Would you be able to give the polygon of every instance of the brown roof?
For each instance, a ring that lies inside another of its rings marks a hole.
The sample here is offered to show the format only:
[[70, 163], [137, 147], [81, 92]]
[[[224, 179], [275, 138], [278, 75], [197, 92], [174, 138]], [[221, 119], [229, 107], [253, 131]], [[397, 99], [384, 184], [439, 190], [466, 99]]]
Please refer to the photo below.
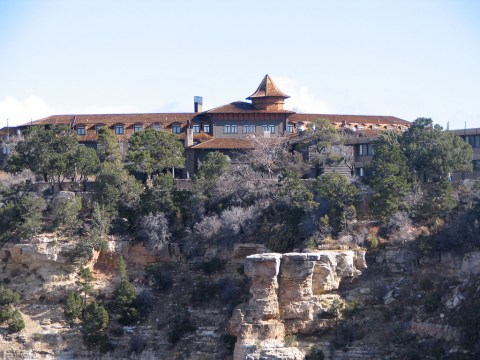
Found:
[[236, 101], [238, 102], [233, 102], [204, 112], [208, 114], [223, 113], [288, 113], [293, 114], [294, 112], [286, 110], [274, 110], [276, 111], [268, 110], [259, 110], [254, 107], [251, 103], [240, 101]]
[[93, 114], [71, 115], [53, 115], [32, 122], [27, 123], [21, 126], [53, 124], [82, 125], [87, 125], [103, 124], [108, 126], [120, 123], [118, 124], [132, 125], [137, 123], [146, 124], [161, 123], [165, 125], [171, 124], [176, 122], [181, 123], [186, 123], [198, 114], [192, 113], [146, 113], [144, 114]]
[[251, 140], [246, 138], [237, 139], [229, 138], [213, 138], [202, 143], [189, 147], [192, 149], [250, 149], [255, 148]]
[[289, 96], [280, 91], [268, 74], [265, 76], [255, 92], [246, 99], [250, 100], [254, 98], [263, 97], [274, 97], [289, 98]]
[[382, 116], [360, 115], [348, 115], [326, 114], [305, 114], [297, 113], [289, 116], [288, 121], [291, 122], [314, 121], [318, 119], [326, 119], [336, 124], [364, 124], [364, 126], [372, 125], [397, 125], [410, 126], [411, 124], [410, 122], [396, 117], [390, 116]]

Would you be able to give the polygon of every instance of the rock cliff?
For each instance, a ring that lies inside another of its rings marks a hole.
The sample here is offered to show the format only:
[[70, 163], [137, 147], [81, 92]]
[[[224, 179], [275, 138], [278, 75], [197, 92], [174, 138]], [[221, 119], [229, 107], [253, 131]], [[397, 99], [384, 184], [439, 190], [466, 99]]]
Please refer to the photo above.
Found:
[[237, 337], [234, 355], [234, 360], [275, 359], [303, 359], [304, 353], [290, 344], [286, 336], [298, 333], [311, 334], [330, 325], [332, 312], [336, 304], [341, 302], [340, 296], [334, 293], [342, 279], [357, 277], [366, 267], [364, 251], [341, 250], [325, 250], [320, 252], [279, 254], [275, 253], [262, 254], [247, 256], [245, 264], [245, 273], [251, 280], [250, 293], [251, 297], [248, 303], [240, 306], [234, 311], [229, 328], [230, 333]]

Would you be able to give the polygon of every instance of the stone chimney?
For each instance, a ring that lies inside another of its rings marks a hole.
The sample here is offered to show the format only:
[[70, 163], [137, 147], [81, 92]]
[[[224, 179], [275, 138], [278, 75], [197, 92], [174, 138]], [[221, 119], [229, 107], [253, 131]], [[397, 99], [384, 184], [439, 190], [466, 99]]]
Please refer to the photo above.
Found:
[[186, 148], [190, 147], [194, 145], [193, 136], [193, 129], [190, 121], [188, 121], [186, 129], [185, 136], [184, 147]]
[[197, 113], [204, 111], [202, 110], [203, 102], [203, 98], [200, 96], [195, 96], [194, 99], [194, 112]]

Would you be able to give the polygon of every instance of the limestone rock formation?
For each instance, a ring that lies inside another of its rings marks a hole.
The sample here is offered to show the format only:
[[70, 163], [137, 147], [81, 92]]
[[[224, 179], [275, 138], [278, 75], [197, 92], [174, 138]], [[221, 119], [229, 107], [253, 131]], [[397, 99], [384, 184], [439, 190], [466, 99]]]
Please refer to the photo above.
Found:
[[366, 268], [365, 251], [339, 250], [324, 250], [312, 253], [290, 253], [284, 254], [270, 253], [247, 256], [245, 264], [245, 273], [251, 280], [250, 292], [252, 296], [249, 302], [237, 308], [231, 318], [229, 332], [238, 337], [233, 360], [282, 359], [303, 359], [304, 354], [298, 348], [285, 346], [285, 336], [289, 334], [301, 333], [306, 334], [312, 333], [328, 325], [330, 321], [325, 314], [330, 312], [333, 304], [339, 300], [339, 296], [330, 292], [337, 289], [342, 279], [356, 277]]

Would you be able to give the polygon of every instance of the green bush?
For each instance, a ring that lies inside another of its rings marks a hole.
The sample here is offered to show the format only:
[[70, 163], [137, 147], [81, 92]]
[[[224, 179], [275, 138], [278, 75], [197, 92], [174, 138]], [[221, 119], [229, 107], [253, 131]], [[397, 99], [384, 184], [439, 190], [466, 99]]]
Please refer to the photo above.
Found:
[[214, 273], [220, 272], [224, 270], [226, 262], [216, 257], [215, 257], [211, 259], [211, 260], [203, 262], [200, 267], [203, 272], [208, 275], [210, 275]]
[[195, 326], [191, 319], [190, 313], [185, 305], [174, 304], [171, 315], [169, 320], [170, 328], [168, 332], [168, 339], [170, 343], [175, 344], [184, 336], [188, 333], [192, 332], [196, 330]]
[[161, 264], [150, 264], [144, 267], [144, 279], [147, 283], [152, 284], [152, 287], [155, 292], [158, 293], [166, 291], [172, 287], [173, 283], [173, 277], [171, 273], [163, 270]]
[[304, 360], [323, 360], [325, 359], [325, 355], [324, 354], [321, 350], [314, 346], [310, 348], [309, 352], [305, 355]]
[[68, 320], [72, 322], [76, 319], [80, 319], [83, 311], [84, 305], [84, 303], [82, 298], [80, 294], [72, 292], [70, 292], [66, 300], [65, 301], [64, 310], [64, 314]]
[[19, 310], [14, 310], [12, 314], [12, 315], [8, 321], [8, 331], [11, 333], [15, 333], [20, 331], [25, 328], [25, 323], [21, 314]]

